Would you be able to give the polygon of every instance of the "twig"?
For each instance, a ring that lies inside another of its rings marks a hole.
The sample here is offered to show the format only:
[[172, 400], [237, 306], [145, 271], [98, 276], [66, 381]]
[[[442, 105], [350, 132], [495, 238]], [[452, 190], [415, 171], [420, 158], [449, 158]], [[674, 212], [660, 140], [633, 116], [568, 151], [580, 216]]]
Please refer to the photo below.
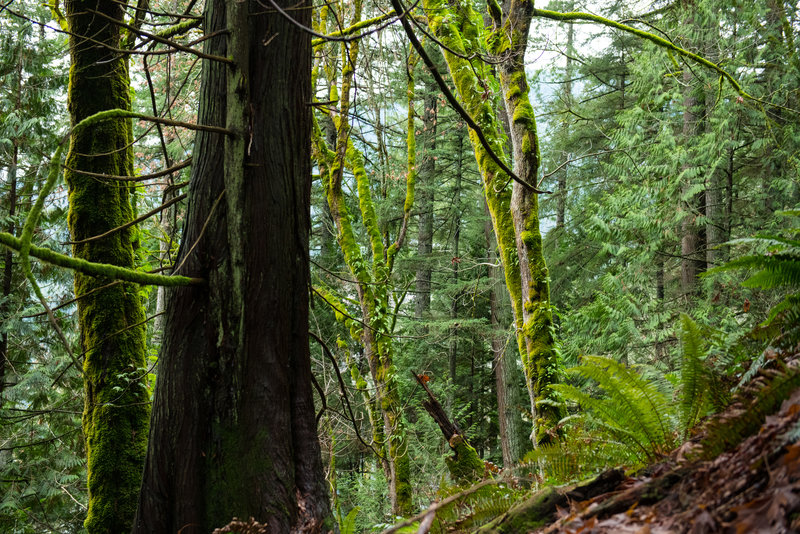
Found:
[[154, 173], [147, 174], [136, 176], [114, 175], [98, 173], [75, 169], [66, 165], [62, 165], [63, 168], [72, 172], [79, 173], [86, 176], [106, 179], [118, 181], [143, 181], [148, 179], [155, 178], [171, 174], [186, 167], [190, 166], [192, 162], [192, 158], [191, 157], [173, 166]]
[[423, 519], [430, 514], [456, 501], [473, 493], [487, 485], [499, 483], [500, 481], [492, 479], [487, 479], [461, 492], [434, 504], [421, 513], [397, 524], [388, 529], [384, 530], [381, 534], [392, 534], [398, 532], [403, 528], [413, 524], [415, 522]]
[[155, 215], [176, 203], [186, 198], [188, 194], [184, 193], [175, 197], [167, 202], [150, 211], [135, 219], [115, 228], [109, 230], [101, 234], [77, 241], [70, 241], [61, 243], [65, 245], [77, 245], [101, 239], [115, 233], [126, 229]]
[[[309, 335], [319, 343], [323, 350], [323, 352], [330, 360], [336, 373], [343, 399], [346, 406], [357, 437], [361, 443], [370, 449], [379, 459], [384, 460], [384, 456], [377, 451], [373, 446], [365, 441], [359, 432], [358, 427], [347, 393], [345, 384], [340, 372], [337, 361], [324, 341], [314, 333], [309, 331]], [[320, 419], [318, 415], [317, 421]]]

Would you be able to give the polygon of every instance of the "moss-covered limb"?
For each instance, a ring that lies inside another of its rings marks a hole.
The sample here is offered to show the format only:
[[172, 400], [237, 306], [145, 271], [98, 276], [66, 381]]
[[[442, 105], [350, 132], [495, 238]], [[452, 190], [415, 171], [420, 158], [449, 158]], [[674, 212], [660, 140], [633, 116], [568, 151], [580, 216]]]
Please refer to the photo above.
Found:
[[[623, 471], [616, 469], [605, 472], [590, 480], [571, 487], [561, 488], [549, 487], [516, 504], [505, 513], [496, 518], [476, 531], [476, 533], [513, 533], [533, 531], [555, 520], [557, 509], [566, 507], [570, 501], [584, 501], [614, 490], [624, 481], [625, 475]], [[625, 510], [636, 503], [634, 501], [620, 511]]]
[[[29, 255], [50, 264], [73, 270], [80, 273], [94, 277], [121, 280], [138, 284], [172, 287], [191, 285], [202, 285], [206, 283], [205, 279], [187, 277], [174, 275], [168, 276], [148, 273], [115, 265], [92, 262], [86, 260], [65, 255], [46, 248], [30, 245]], [[5, 232], [0, 232], [0, 243], [8, 248], [19, 251], [22, 247], [21, 239]]]
[[412, 49], [409, 53], [407, 68], [407, 98], [408, 104], [407, 127], [407, 160], [406, 193], [403, 208], [403, 217], [396, 241], [387, 249], [387, 271], [391, 273], [396, 255], [404, 243], [412, 208], [414, 203], [417, 173], [416, 152], [416, 136], [415, 119], [416, 115], [414, 107], [415, 91], [415, 81], [414, 70], [419, 58]]
[[[503, 140], [492, 104], [494, 99], [484, 98], [487, 84], [485, 80], [491, 75], [482, 61], [469, 62], [458, 56], [468, 57], [479, 50], [482, 25], [477, 14], [468, 6], [460, 6], [457, 12], [453, 12], [448, 3], [441, 0], [425, 0], [424, 7], [430, 15], [430, 27], [435, 36], [459, 55], [445, 51], [444, 56], [458, 94], [466, 109], [481, 125], [496, 153], [503, 154]], [[506, 286], [510, 295], [517, 330], [520, 334], [517, 338], [521, 353], [525, 351], [521, 334], [522, 326], [522, 304], [520, 272], [510, 207], [511, 195], [507, 177], [489, 155], [474, 133], [470, 131], [470, 138], [483, 181], [485, 194], [498, 244], [501, 260], [503, 264]]]
[[169, 126], [179, 127], [197, 131], [205, 131], [230, 136], [236, 135], [231, 131], [221, 127], [191, 123], [153, 116], [135, 112], [128, 110], [115, 108], [115, 109], [104, 110], [93, 114], [85, 118], [75, 125], [72, 130], [72, 135], [76, 135], [80, 133], [88, 127], [96, 126], [104, 122], [117, 119], [137, 119]]
[[733, 76], [717, 65], [703, 57], [680, 47], [662, 37], [598, 15], [579, 12], [558, 12], [540, 9], [533, 9], [533, 16], [562, 21], [589, 21], [630, 33], [689, 59], [718, 73], [728, 82], [739, 95], [747, 99], [758, 102], [759, 100], [747, 93]]
[[485, 469], [485, 465], [478, 455], [476, 450], [470, 445], [462, 435], [456, 434], [448, 441], [453, 454], [444, 458], [452, 479], [459, 484], [470, 484], [479, 481], [483, 476]]
[[347, 144], [346, 161], [355, 178], [362, 221], [369, 237], [372, 254], [373, 271], [374, 281], [384, 283], [388, 282], [388, 272], [385, 261], [385, 248], [372, 196], [372, 183], [368, 176], [366, 171], [364, 157], [361, 151], [354, 146], [352, 139], [347, 138]]
[[[350, 36], [362, 29], [367, 28], [385, 21], [388, 20], [394, 16], [394, 12], [389, 12], [372, 18], [357, 22], [346, 28], [339, 30], [333, 31], [327, 34], [328, 37], [341, 37]], [[311, 45], [315, 47], [326, 43], [328, 40], [323, 38], [313, 39]], [[323, 5], [322, 9], [327, 10], [327, 5]], [[320, 32], [320, 29], [314, 28], [316, 31]]]
[[201, 27], [203, 23], [203, 18], [195, 18], [187, 20], [164, 29], [156, 33], [157, 36], [164, 39], [171, 39], [177, 36], [183, 35], [189, 32], [190, 30]]
[[[89, 503], [85, 526], [89, 534], [130, 531], [137, 503], [148, 433], [149, 419], [148, 393], [145, 384], [145, 316], [137, 284], [128, 282], [95, 290], [107, 284], [103, 278], [86, 274], [85, 269], [75, 272], [75, 292], [78, 299], [78, 319], [85, 358], [83, 367], [85, 395], [83, 426], [87, 446]], [[66, 164], [71, 170], [65, 171], [69, 203], [68, 221], [72, 240], [79, 241], [123, 225], [135, 218], [130, 199], [132, 189], [128, 184], [110, 183], [84, 175], [79, 171], [128, 176], [133, 175], [132, 125], [131, 100], [127, 57], [87, 42], [84, 36], [117, 50], [121, 43], [125, 3], [74, 0], [66, 4], [70, 33], [70, 69], [68, 103], [73, 128]], [[114, 268], [132, 272], [134, 265], [134, 229], [128, 228], [107, 238], [73, 246], [73, 257], [86, 263], [81, 266], [98, 270], [97, 263], [108, 264], [98, 274], [112, 273]]]
[[451, 420], [426, 383], [412, 370], [412, 374], [428, 396], [427, 400], [423, 401], [422, 405], [431, 417], [437, 424], [453, 452], [452, 456], [445, 457], [445, 462], [454, 482], [461, 484], [470, 484], [480, 480], [485, 470], [484, 463], [479, 457], [476, 450], [469, 444], [457, 424]]

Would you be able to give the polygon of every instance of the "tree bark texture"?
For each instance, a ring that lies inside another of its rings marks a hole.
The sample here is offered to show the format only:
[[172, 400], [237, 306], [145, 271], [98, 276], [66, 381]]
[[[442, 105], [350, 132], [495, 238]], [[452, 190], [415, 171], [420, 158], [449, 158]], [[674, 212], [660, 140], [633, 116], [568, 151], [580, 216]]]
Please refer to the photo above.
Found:
[[[697, 222], [698, 216], [704, 215], [705, 205], [705, 190], [691, 195], [690, 191], [694, 185], [695, 169], [699, 157], [690, 145], [702, 131], [705, 112], [705, 93], [703, 87], [699, 86], [691, 69], [687, 67], [683, 73], [683, 117], [682, 132], [683, 140], [686, 145], [686, 160], [682, 165], [681, 171], [684, 176], [684, 182], [682, 186], [682, 208], [684, 212], [680, 230], [681, 240], [681, 286], [683, 294], [690, 298], [698, 295], [699, 288], [698, 277], [705, 269], [705, 243], [704, 234]], [[689, 31], [697, 32], [696, 24], [699, 17], [695, 12], [697, 8], [692, 0], [683, 2], [686, 12], [684, 22]]]
[[[75, 293], [78, 298], [78, 318], [84, 362], [85, 403], [83, 425], [88, 457], [88, 510], [85, 526], [89, 533], [127, 532], [132, 524], [145, 454], [149, 414], [148, 394], [145, 385], [145, 317], [142, 299], [135, 284], [123, 283], [97, 291], [107, 280], [75, 273]], [[127, 223], [134, 217], [130, 199], [132, 190], [126, 183], [104, 181], [85, 175], [79, 171], [120, 175], [133, 175], [132, 126], [130, 119], [108, 120], [72, 136], [67, 162], [65, 178], [69, 188], [69, 227], [73, 242], [83, 240]], [[98, 112], [116, 108], [129, 110], [131, 105], [127, 55], [112, 52], [108, 47], [121, 48], [121, 28], [91, 11], [97, 11], [116, 20], [123, 20], [125, 4], [108, 0], [71, 0], [65, 3], [70, 33], [70, 75], [68, 106], [73, 125]], [[73, 255], [79, 259], [133, 268], [136, 229], [130, 228], [104, 238], [73, 246]]]
[[[311, 54], [309, 35], [255, 2], [212, 1], [206, 5], [206, 34], [221, 34], [206, 41], [206, 53], [233, 58], [236, 67], [210, 62], [204, 63], [199, 123], [228, 127], [236, 137], [202, 132], [196, 138], [186, 227], [178, 257], [179, 272], [191, 272], [208, 280], [207, 286], [177, 288], [169, 294], [165, 331], [156, 386], [149, 446], [134, 533], [206, 533], [229, 522], [232, 517], [254, 517], [274, 532], [327, 531], [330, 514], [316, 430], [308, 342], [308, 248], [310, 185], [310, 94]], [[301, 24], [310, 25], [310, 5], [278, 0]]]
[[[538, 194], [515, 181], [512, 187], [511, 210], [514, 226], [521, 281], [523, 347], [521, 351], [534, 423], [531, 437], [534, 445], [546, 439], [546, 431], [553, 427], [560, 418], [560, 411], [551, 404], [538, 405], [547, 396], [547, 386], [557, 381], [558, 356], [555, 347], [554, 327], [550, 299], [549, 276], [544, 257], [539, 221]], [[506, 112], [510, 120], [510, 138], [513, 152], [514, 172], [528, 184], [537, 185], [540, 160], [540, 152], [534, 112], [530, 102], [524, 60], [533, 7], [532, 1], [510, 0], [503, 22], [494, 30], [509, 42], [503, 49], [510, 54], [499, 66], [500, 80]]]

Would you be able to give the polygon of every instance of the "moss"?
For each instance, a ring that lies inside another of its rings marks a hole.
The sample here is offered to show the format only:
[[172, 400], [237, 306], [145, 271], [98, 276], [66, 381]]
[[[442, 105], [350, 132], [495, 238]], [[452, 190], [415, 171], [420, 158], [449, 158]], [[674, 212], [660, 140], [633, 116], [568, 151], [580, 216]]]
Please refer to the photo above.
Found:
[[[210, 490], [205, 492], [205, 524], [223, 524], [232, 517], [245, 517], [249, 515], [248, 510], [240, 508], [262, 497], [257, 490], [259, 480], [280, 479], [280, 474], [274, 474], [275, 468], [270, 455], [263, 453], [264, 445], [277, 438], [270, 435], [262, 425], [255, 435], [244, 435], [240, 427], [231, 425], [231, 421], [216, 421], [211, 423], [211, 433], [214, 437], [214, 448], [205, 454], [207, 478], [205, 482]], [[267, 509], [266, 515], [271, 515], [269, 509], [279, 516], [291, 517], [292, 513], [285, 505], [273, 499], [266, 504], [260, 502], [250, 509]]]
[[[135, 284], [125, 283], [94, 292], [107, 281], [80, 273], [75, 276], [75, 295], [86, 295], [78, 301], [78, 319], [84, 353], [85, 404], [83, 426], [87, 444], [89, 505], [85, 525], [89, 533], [129, 531], [135, 511], [146, 447], [149, 413], [145, 383], [145, 344], [144, 313]], [[73, 134], [66, 166], [79, 171], [66, 171], [65, 176], [69, 189], [69, 223], [72, 240], [82, 240], [127, 223], [134, 216], [130, 201], [130, 184], [100, 181], [79, 172], [85, 171], [118, 175], [133, 175], [132, 126], [130, 119], [102, 120]], [[73, 126], [99, 112], [116, 109], [130, 110], [130, 88], [126, 55], [110, 56], [105, 47], [86, 47], [78, 36], [85, 35], [113, 47], [120, 47], [121, 37], [118, 26], [99, 21], [81, 0], [67, 3], [67, 18], [72, 35], [70, 42], [71, 62], [68, 95], [68, 105]], [[129, 228], [101, 239], [73, 246], [73, 257], [83, 260], [132, 269], [134, 265], [133, 230]], [[116, 18], [122, 17], [121, 6], [108, 2], [90, 6]]]
[[445, 458], [445, 461], [451, 476], [454, 481], [459, 484], [471, 484], [481, 479], [485, 469], [484, 463], [479, 457], [475, 449], [465, 440], [463, 436], [456, 434], [450, 438], [449, 445], [453, 451], [452, 455]]

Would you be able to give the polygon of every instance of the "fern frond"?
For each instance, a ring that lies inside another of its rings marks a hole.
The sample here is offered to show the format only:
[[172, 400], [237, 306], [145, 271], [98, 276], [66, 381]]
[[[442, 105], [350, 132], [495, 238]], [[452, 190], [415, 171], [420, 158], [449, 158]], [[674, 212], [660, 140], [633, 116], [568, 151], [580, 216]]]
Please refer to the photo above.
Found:
[[721, 414], [708, 423], [706, 438], [701, 443], [702, 457], [707, 458], [712, 458], [735, 446], [744, 438], [756, 432], [763, 423], [767, 416], [775, 412], [790, 393], [800, 386], [800, 370], [793, 368], [787, 368], [776, 376], [765, 386], [759, 390], [752, 401], [739, 403], [739, 409], [735, 411]]
[[704, 364], [704, 358], [708, 350], [704, 342], [698, 325], [686, 314], [681, 314], [680, 320], [681, 324], [681, 348], [682, 355], [680, 367], [682, 388], [680, 394], [681, 428], [685, 438], [690, 429], [694, 426], [701, 415], [706, 402], [707, 393], [709, 388], [708, 375], [708, 370]]
[[756, 255], [746, 256], [732, 260], [723, 265], [719, 266], [707, 271], [708, 274], [723, 271], [744, 269], [759, 270], [742, 283], [747, 287], [758, 287], [764, 289], [787, 286], [800, 286], [800, 256], [796, 253], [776, 253], [771, 255]]
[[[672, 428], [668, 417], [671, 412], [669, 398], [656, 387], [655, 383], [644, 379], [639, 373], [612, 359], [598, 356], [585, 356], [582, 364], [567, 371], [595, 380], [606, 392], [611, 400], [609, 408], [624, 418], [615, 422], [627, 429], [635, 429], [634, 432], [641, 435], [646, 443], [653, 445], [662, 445], [669, 441]], [[605, 423], [611, 422], [604, 418]]]
[[356, 530], [356, 518], [360, 510], [360, 506], [356, 506], [348, 512], [347, 516], [341, 521], [340, 528], [340, 534], [355, 534]]

